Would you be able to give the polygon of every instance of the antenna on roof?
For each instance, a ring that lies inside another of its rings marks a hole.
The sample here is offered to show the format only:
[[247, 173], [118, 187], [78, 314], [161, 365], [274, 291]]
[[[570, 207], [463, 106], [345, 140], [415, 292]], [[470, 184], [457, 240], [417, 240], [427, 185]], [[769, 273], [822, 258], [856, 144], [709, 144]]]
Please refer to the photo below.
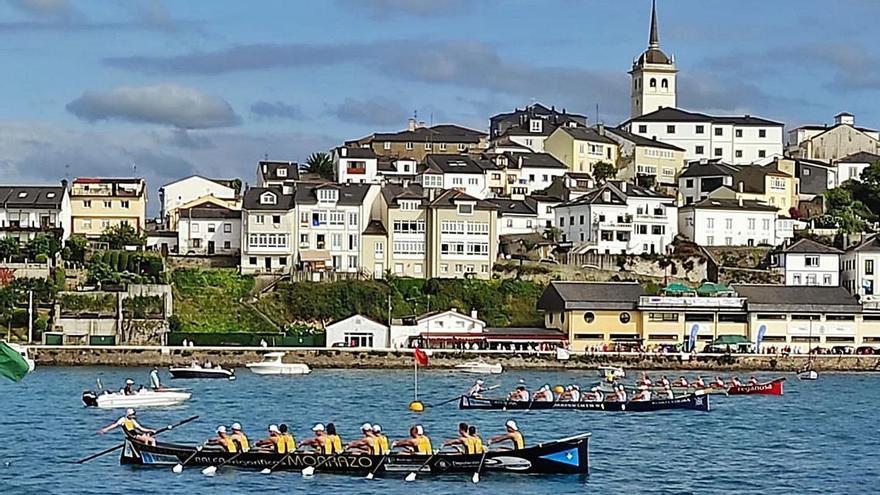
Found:
[[599, 104], [597, 101], [596, 105], [595, 118], [596, 119], [595, 121], [598, 125], [599, 121]]
[[266, 152], [264, 152], [264, 161], [268, 161], [268, 153]]
[[65, 179], [69, 181], [70, 179], [70, 166], [69, 164], [65, 164]]
[[134, 177], [137, 177], [137, 166], [135, 162], [132, 162], [132, 172]]

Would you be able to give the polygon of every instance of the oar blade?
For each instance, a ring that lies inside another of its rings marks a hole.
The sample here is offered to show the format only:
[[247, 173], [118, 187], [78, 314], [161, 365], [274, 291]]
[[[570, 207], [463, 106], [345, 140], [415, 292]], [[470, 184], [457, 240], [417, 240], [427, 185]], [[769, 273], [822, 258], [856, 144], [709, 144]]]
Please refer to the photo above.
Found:
[[374, 478], [374, 474], [371, 472], [367, 474], [366, 477], [367, 480], [372, 480]]
[[213, 466], [208, 466], [202, 470], [202, 474], [206, 476], [211, 476], [215, 475], [217, 471], [217, 467]]
[[479, 472], [475, 472], [472, 477], [472, 482], [475, 484], [479, 483], [480, 479], [480, 477]]
[[178, 463], [172, 469], [173, 473], [178, 474], [182, 473], [183, 469], [183, 465]]
[[267, 475], [271, 474], [272, 470], [269, 468], [264, 468], [261, 472], [261, 474]]
[[411, 472], [406, 476], [405, 481], [410, 482], [411, 482], [415, 481], [417, 476], [415, 472]]
[[308, 477], [312, 477], [314, 474], [315, 470], [313, 466], [308, 466], [302, 470], [302, 476], [308, 478]]

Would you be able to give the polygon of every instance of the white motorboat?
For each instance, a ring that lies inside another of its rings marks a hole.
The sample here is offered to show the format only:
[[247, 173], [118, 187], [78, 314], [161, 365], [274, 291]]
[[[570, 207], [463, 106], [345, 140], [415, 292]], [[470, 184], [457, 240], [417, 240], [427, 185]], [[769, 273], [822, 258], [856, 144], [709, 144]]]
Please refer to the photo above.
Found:
[[810, 369], [811, 370], [800, 371], [797, 376], [801, 380], [818, 380], [818, 373], [814, 370]]
[[284, 352], [271, 352], [263, 355], [263, 361], [251, 363], [247, 363], [246, 367], [256, 374], [261, 375], [303, 375], [308, 374], [312, 371], [306, 364], [298, 363], [283, 363], [282, 358], [287, 354]]
[[183, 367], [169, 367], [169, 372], [174, 379], [213, 379], [215, 378], [235, 380], [234, 369], [225, 369], [218, 365], [208, 366], [203, 366], [197, 363]]
[[503, 371], [503, 366], [499, 363], [491, 364], [481, 360], [471, 361], [456, 365], [454, 367], [456, 371], [477, 374], [501, 374]]
[[178, 389], [172, 389], [155, 391], [144, 389], [128, 395], [121, 392], [104, 391], [101, 395], [91, 391], [83, 391], [82, 400], [85, 406], [103, 408], [101, 409], [124, 408], [159, 407], [175, 406], [191, 398], [191, 393]]
[[33, 372], [35, 368], [35, 364], [34, 360], [29, 357], [29, 353], [27, 348], [18, 344], [6, 342], [6, 346], [7, 345], [16, 352], [20, 354], [27, 363], [29, 372]]
[[598, 375], [602, 378], [609, 382], [614, 380], [619, 379], [625, 378], [625, 372], [622, 367], [604, 366], [598, 369]]

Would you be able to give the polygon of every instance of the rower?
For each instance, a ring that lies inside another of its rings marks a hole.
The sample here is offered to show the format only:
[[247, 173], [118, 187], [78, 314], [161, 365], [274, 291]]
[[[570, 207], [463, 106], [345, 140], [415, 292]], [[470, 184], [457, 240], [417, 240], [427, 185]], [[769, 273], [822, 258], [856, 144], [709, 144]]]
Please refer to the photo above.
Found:
[[325, 426], [321, 423], [318, 423], [313, 426], [312, 430], [315, 436], [312, 438], [301, 441], [301, 446], [311, 446], [317, 453], [328, 454], [332, 453], [332, 444], [327, 437], [325, 430]]
[[506, 422], [505, 426], [507, 433], [493, 437], [487, 440], [489, 445], [495, 444], [506, 441], [510, 441], [513, 445], [510, 450], [520, 450], [524, 448], [524, 438], [515, 421], [511, 419]]
[[725, 388], [726, 386], [724, 380], [720, 377], [722, 376], [716, 376], [713, 382], [712, 386], [715, 388]]
[[659, 385], [664, 388], [669, 386], [670, 384], [669, 380], [668, 380], [666, 375], [662, 375], [662, 376], [659, 382]]
[[758, 380], [755, 376], [751, 376], [749, 380], [749, 385], [757, 385], [759, 384]]
[[[650, 401], [652, 398], [652, 393], [649, 387], [642, 386], [640, 391], [632, 397], [631, 401]], [[620, 401], [624, 401], [627, 399], [623, 399]]]
[[136, 421], [136, 413], [134, 409], [128, 408], [125, 415], [121, 417], [116, 421], [99, 430], [99, 434], [104, 434], [118, 427], [122, 427], [125, 431], [134, 435], [136, 439], [150, 446], [155, 446], [156, 442], [152, 435], [157, 431], [143, 427]]
[[573, 402], [581, 402], [581, 393], [579, 389], [579, 386], [575, 384], [570, 384], [567, 388], [566, 392], [560, 398], [560, 400], [563, 400], [563, 396], [567, 400]]
[[667, 399], [674, 399], [674, 393], [671, 387], [668, 386], [664, 388], [664, 391]]
[[462, 422], [458, 424], [458, 436], [455, 438], [446, 440], [442, 443], [442, 447], [454, 445], [459, 452], [463, 454], [474, 454], [474, 444], [471, 438], [468, 434], [468, 430], [469, 424]]
[[249, 450], [249, 444], [248, 439], [244, 432], [243, 432], [241, 424], [237, 422], [233, 422], [231, 426], [232, 432], [230, 436], [237, 446], [239, 451], [246, 452]]
[[676, 385], [680, 387], [684, 387], [685, 388], [689, 387], [689, 384], [687, 380], [684, 376], [680, 376], [678, 380]]
[[125, 385], [124, 388], [120, 391], [125, 395], [132, 395], [135, 393], [133, 389], [133, 387], [135, 383], [132, 379], [128, 379], [125, 381]]
[[617, 400], [622, 402], [626, 402], [627, 400], [627, 394], [625, 390], [624, 384], [620, 384], [617, 388], [616, 393]]
[[154, 366], [150, 373], [150, 378], [151, 390], [157, 391], [161, 389], [161, 384], [158, 371], [158, 367]]
[[482, 379], [478, 379], [474, 382], [474, 386], [473, 384], [464, 395], [470, 397], [477, 397], [477, 398], [481, 397], [482, 393], [485, 389], [483, 386], [484, 382]]
[[282, 447], [279, 429], [277, 425], [272, 424], [268, 426], [268, 437], [264, 439], [261, 439], [255, 442], [255, 446], [264, 450], [280, 453], [287, 453], [285, 452], [281, 452]]
[[336, 428], [334, 423], [330, 422], [331, 423], [327, 423], [326, 431], [327, 435], [332, 447], [330, 453], [337, 454], [343, 452], [343, 447], [341, 437], [337, 433]]
[[639, 384], [649, 386], [653, 383], [652, 382], [649, 377], [647, 373], [648, 372], [642, 372], [640, 379]]
[[289, 433], [287, 425], [283, 423], [278, 426], [279, 434], [279, 440], [277, 444], [280, 453], [284, 453], [288, 454], [294, 452], [297, 448], [295, 439], [291, 433]]
[[539, 389], [535, 391], [532, 398], [534, 402], [539, 402], [552, 401], [552, 396], [549, 392], [549, 385], [543, 385]]
[[589, 399], [589, 400], [599, 402], [603, 402], [604, 400], [604, 395], [600, 388], [597, 386], [595, 386], [591, 388], [591, 395]]
[[486, 451], [486, 450], [481, 437], [478, 435], [476, 427], [473, 425], [468, 426], [468, 435], [471, 439], [473, 446], [473, 453], [483, 455]]
[[383, 455], [388, 454], [389, 450], [390, 451], [388, 439], [382, 432], [382, 429], [380, 425], [374, 423], [372, 426], [372, 430], [380, 446], [380, 453]]
[[508, 397], [508, 400], [513, 401], [529, 401], [530, 397], [529, 393], [524, 384], [518, 384], [513, 392], [512, 391]]
[[406, 454], [433, 455], [433, 450], [430, 440], [424, 433], [424, 428], [420, 425], [415, 425], [410, 428], [410, 437], [406, 439], [396, 440], [392, 442], [391, 447], [403, 447]]
[[362, 438], [351, 442], [347, 445], [346, 449], [356, 449], [357, 452], [372, 455], [381, 455], [381, 446], [379, 440], [374, 436], [371, 424], [366, 423], [361, 426]]
[[735, 387], [739, 387], [743, 385], [742, 384], [737, 376], [732, 376], [730, 381], [730, 385]]
[[698, 376], [696, 380], [693, 385], [695, 388], [702, 389], [706, 388], [706, 385], [702, 377], [703, 376]]
[[225, 426], [219, 425], [216, 430], [218, 436], [207, 441], [206, 444], [211, 445], [218, 445], [223, 448], [226, 452], [233, 453], [238, 452], [238, 444], [227, 434], [227, 430]]

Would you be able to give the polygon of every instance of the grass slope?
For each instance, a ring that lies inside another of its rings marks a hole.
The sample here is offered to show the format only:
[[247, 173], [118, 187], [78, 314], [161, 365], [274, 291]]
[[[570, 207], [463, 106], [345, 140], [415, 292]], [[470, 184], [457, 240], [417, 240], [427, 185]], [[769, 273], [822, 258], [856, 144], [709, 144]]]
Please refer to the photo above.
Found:
[[174, 304], [174, 312], [181, 322], [181, 332], [272, 332], [276, 330], [250, 308], [241, 303], [241, 299], [250, 296], [254, 287], [253, 277], [239, 275], [235, 269], [179, 269], [172, 273]]

